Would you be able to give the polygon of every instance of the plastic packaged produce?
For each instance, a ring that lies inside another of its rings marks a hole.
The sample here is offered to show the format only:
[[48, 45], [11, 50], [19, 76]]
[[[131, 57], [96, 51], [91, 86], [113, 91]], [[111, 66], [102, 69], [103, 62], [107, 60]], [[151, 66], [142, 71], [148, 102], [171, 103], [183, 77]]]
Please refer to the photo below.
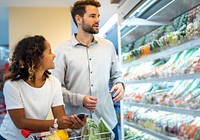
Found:
[[98, 140], [96, 139], [100, 140], [105, 138], [109, 138], [113, 137], [112, 132], [112, 131], [104, 120], [101, 118], [98, 123], [92, 119], [91, 118], [87, 118], [86, 121], [86, 125], [83, 127], [82, 132], [83, 140]]

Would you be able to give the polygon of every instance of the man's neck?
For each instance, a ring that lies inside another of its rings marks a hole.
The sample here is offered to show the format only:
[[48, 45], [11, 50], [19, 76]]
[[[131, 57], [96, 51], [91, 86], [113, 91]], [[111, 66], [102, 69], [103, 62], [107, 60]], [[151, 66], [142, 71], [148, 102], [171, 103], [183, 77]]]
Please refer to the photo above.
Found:
[[76, 36], [77, 41], [87, 46], [89, 46], [92, 42], [94, 38], [94, 35], [92, 34], [86, 33], [78, 32]]

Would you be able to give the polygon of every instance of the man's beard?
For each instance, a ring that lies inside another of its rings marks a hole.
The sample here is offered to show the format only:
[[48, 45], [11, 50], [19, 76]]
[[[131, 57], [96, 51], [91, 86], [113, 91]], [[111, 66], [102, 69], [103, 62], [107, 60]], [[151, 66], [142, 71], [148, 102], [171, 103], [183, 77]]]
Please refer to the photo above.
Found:
[[82, 25], [82, 29], [86, 32], [91, 34], [95, 34], [99, 33], [99, 30], [95, 31], [92, 27], [86, 24], [85, 23], [83, 20]]

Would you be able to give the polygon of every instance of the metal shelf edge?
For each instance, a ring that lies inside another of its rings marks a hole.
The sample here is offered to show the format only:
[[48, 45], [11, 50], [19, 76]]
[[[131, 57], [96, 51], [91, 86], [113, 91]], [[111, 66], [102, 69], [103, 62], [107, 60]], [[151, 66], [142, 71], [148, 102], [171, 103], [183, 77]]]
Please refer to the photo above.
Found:
[[139, 80], [131, 81], [133, 80], [125, 80], [125, 83], [128, 84], [141, 84], [148, 83], [157, 82], [161, 82], [165, 81], [167, 82], [171, 82], [179, 80], [184, 80], [195, 79], [199, 79], [200, 77], [200, 73], [196, 73], [192, 74], [183, 74], [175, 76], [166, 77], [162, 78], [155, 78], [151, 79]]
[[127, 104], [139, 107], [149, 108], [158, 110], [170, 112], [178, 114], [189, 115], [200, 117], [200, 110], [195, 110], [183, 108], [170, 107], [166, 106], [156, 105], [151, 104], [137, 103], [133, 103], [126, 101], [122, 102], [125, 104]]
[[132, 123], [125, 121], [124, 124], [132, 127], [138, 130], [142, 131], [151, 135], [160, 139], [165, 140], [176, 140], [176, 138], [172, 138], [168, 136], [166, 136], [162, 134], [160, 134], [157, 132], [151, 131], [153, 130], [146, 129], [133, 123]]
[[143, 63], [147, 61], [153, 60], [161, 58], [163, 58], [172, 54], [177, 53], [181, 51], [185, 51], [184, 50], [196, 47], [200, 45], [200, 38], [197, 38], [199, 39], [189, 41], [185, 43], [179, 45], [175, 47], [173, 47], [169, 49], [164, 50], [161, 52], [159, 52], [150, 56], [136, 60], [125, 64], [122, 64], [123, 67], [129, 67], [133, 65], [137, 65], [141, 63]]

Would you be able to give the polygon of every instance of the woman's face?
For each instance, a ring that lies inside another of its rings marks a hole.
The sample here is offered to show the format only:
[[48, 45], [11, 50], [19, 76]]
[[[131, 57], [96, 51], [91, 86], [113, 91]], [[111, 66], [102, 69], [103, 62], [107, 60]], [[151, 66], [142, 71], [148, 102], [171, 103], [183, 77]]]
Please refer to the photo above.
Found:
[[45, 70], [54, 69], [55, 67], [55, 65], [53, 61], [54, 61], [55, 56], [56, 55], [52, 53], [51, 48], [51, 47], [48, 41], [46, 41], [44, 42], [45, 48], [45, 49], [43, 53], [43, 57], [41, 61], [41, 67], [45, 72]]

